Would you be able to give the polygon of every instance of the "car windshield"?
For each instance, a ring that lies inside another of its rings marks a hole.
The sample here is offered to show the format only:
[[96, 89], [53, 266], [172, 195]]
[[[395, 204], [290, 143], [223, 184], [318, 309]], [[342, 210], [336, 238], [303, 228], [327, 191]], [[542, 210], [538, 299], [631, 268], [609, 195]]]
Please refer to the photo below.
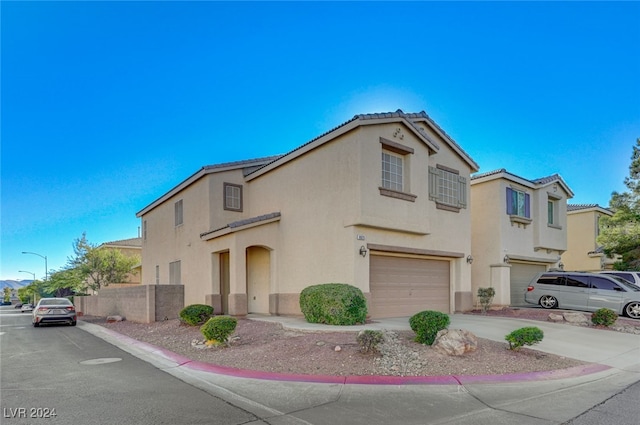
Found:
[[70, 301], [66, 299], [45, 299], [47, 300], [42, 300], [40, 301], [40, 305], [44, 306], [51, 305], [71, 305]]
[[634, 284], [623, 278], [614, 275], [610, 276], [610, 277], [614, 279], [618, 283], [620, 284], [626, 288], [631, 291], [637, 292], [640, 291], [640, 287]]

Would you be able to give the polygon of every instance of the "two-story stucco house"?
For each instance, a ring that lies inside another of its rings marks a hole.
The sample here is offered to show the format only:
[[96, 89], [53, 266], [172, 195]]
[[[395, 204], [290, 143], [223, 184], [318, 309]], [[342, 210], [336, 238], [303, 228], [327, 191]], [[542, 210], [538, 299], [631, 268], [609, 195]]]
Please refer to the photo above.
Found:
[[425, 113], [398, 112], [359, 115], [284, 155], [204, 167], [137, 213], [142, 222], [143, 234], [142, 260], [145, 284], [183, 284], [186, 304], [203, 303], [213, 305], [216, 312], [238, 315], [249, 313], [300, 315], [299, 294], [308, 285], [336, 282], [352, 284], [365, 292], [371, 317], [406, 316], [428, 308], [448, 312], [472, 308], [471, 270], [466, 260], [471, 251], [471, 218], [468, 195], [470, 174], [478, 169], [477, 163]]
[[472, 227], [472, 281], [475, 296], [479, 287], [494, 287], [496, 294], [494, 301], [495, 306], [524, 305], [524, 293], [529, 282], [536, 273], [560, 266], [561, 255], [567, 250], [567, 200], [573, 197], [573, 192], [558, 174], [530, 181], [501, 169], [495, 171], [473, 175], [471, 179]]
[[613, 212], [596, 204], [574, 204], [567, 206], [567, 227], [568, 243], [566, 252], [562, 256], [562, 261], [566, 270], [589, 271], [610, 270], [618, 257], [612, 258], [608, 257], [596, 241], [600, 231], [600, 218], [603, 216], [613, 216]]

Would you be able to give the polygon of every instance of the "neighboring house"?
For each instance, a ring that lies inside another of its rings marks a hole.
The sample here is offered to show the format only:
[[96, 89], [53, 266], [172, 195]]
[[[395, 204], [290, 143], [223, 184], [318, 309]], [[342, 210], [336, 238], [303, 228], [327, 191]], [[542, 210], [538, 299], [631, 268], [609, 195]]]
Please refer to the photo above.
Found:
[[359, 115], [285, 155], [209, 166], [204, 167], [137, 213], [142, 222], [143, 236], [142, 264], [145, 284], [184, 284], [185, 304], [202, 303], [213, 305], [216, 312], [237, 315], [250, 313], [300, 315], [299, 294], [306, 286], [334, 282], [351, 284], [361, 289], [367, 297], [370, 317], [406, 316], [428, 308], [448, 312], [471, 309], [472, 301], [469, 264], [471, 220], [468, 197], [469, 176], [479, 168], [464, 150], [424, 113], [405, 113], [400, 110], [393, 113]]
[[567, 248], [567, 199], [572, 198], [574, 194], [561, 177], [557, 174], [539, 179], [529, 180], [510, 173], [504, 169], [475, 175], [471, 177], [472, 231], [472, 285], [475, 297], [479, 287], [493, 287], [496, 292], [493, 304], [497, 306], [511, 306], [525, 305], [524, 293], [532, 277], [538, 272], [560, 267], [561, 256]]
[[589, 271], [610, 270], [617, 258], [613, 258], [606, 256], [603, 251], [596, 241], [600, 231], [600, 217], [605, 216], [613, 216], [613, 211], [595, 204], [578, 204], [567, 206], [567, 225], [568, 247], [566, 252], [561, 256], [566, 270]]
[[[124, 255], [128, 257], [133, 257], [141, 259], [142, 249], [142, 237], [138, 237], [103, 243], [95, 249], [117, 249]], [[132, 284], [140, 284], [142, 281], [142, 265], [140, 261], [138, 263], [127, 277], [126, 282], [116, 283], [110, 284], [109, 287], [129, 286]]]

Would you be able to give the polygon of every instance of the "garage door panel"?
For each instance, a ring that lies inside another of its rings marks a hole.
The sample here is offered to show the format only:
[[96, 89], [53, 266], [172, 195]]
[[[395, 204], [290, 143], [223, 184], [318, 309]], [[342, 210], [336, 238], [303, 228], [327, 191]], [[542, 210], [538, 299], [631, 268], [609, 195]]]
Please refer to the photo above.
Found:
[[413, 258], [391, 257], [372, 255], [370, 265], [371, 318], [410, 316], [422, 310], [433, 310], [449, 312], [450, 308], [450, 277], [448, 261]]
[[524, 294], [528, 285], [533, 277], [538, 273], [546, 271], [546, 266], [538, 264], [512, 263], [510, 271], [510, 302], [512, 306], [523, 306], [528, 305], [524, 300]]

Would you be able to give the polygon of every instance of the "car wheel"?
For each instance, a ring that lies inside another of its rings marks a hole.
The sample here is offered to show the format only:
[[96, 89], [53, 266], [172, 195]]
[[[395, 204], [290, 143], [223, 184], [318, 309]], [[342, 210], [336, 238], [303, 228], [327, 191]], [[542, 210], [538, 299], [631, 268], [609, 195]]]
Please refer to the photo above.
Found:
[[640, 319], [640, 302], [631, 302], [626, 306], [624, 311], [627, 316], [634, 319]]
[[38, 322], [34, 322], [33, 325], [33, 327], [38, 327], [39, 325], [39, 323]]
[[77, 321], [76, 323], [76, 321], [73, 321], [69, 324], [72, 326], [76, 326]]
[[546, 295], [541, 297], [539, 303], [543, 308], [548, 309], [552, 309], [557, 307], [558, 303], [556, 297]]

